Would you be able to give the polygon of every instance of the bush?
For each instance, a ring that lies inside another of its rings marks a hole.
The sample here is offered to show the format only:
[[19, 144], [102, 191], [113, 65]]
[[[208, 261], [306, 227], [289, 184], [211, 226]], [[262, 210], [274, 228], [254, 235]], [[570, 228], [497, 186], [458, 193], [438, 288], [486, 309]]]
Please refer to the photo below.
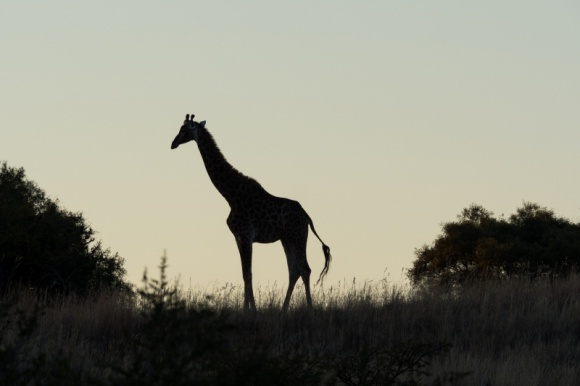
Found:
[[103, 288], [118, 289], [128, 289], [129, 285], [122, 280], [125, 274], [122, 258], [103, 248], [100, 241], [95, 241], [94, 232], [86, 223], [81, 213], [74, 213], [61, 208], [58, 201], [49, 198], [34, 182], [27, 180], [23, 168], [11, 168], [3, 161], [0, 170], [0, 292], [18, 284], [28, 285], [35, 288], [61, 292], [72, 292], [83, 294]]
[[209, 384], [215, 376], [218, 359], [224, 348], [224, 335], [231, 328], [223, 315], [205, 307], [195, 308], [189, 307], [180, 292], [177, 283], [171, 286], [166, 277], [167, 259], [164, 255], [160, 267], [160, 279], [150, 279], [144, 274], [143, 288], [137, 291], [139, 298], [142, 322], [138, 336], [126, 338], [130, 344], [125, 347], [124, 360], [129, 365], [113, 367], [111, 385], [186, 385]]
[[516, 212], [507, 219], [494, 217], [493, 213], [478, 205], [473, 205], [463, 210], [457, 221], [443, 224], [443, 235], [438, 237], [432, 245], [425, 245], [415, 252], [417, 258], [408, 274], [413, 283], [432, 283], [440, 285], [460, 285], [471, 280], [480, 280], [524, 275], [534, 277], [539, 275], [564, 276], [580, 267], [580, 224], [573, 224], [569, 220], [555, 216], [554, 212], [533, 203], [525, 203]]
[[37, 304], [30, 310], [24, 310], [17, 307], [17, 297], [14, 293], [0, 299], [0, 386], [39, 385], [51, 386], [55, 385], [62, 386], [82, 384], [81, 376], [71, 365], [70, 357], [61, 353], [49, 355], [38, 348], [38, 340], [36, 335], [39, 328], [39, 321], [43, 313], [43, 307]]

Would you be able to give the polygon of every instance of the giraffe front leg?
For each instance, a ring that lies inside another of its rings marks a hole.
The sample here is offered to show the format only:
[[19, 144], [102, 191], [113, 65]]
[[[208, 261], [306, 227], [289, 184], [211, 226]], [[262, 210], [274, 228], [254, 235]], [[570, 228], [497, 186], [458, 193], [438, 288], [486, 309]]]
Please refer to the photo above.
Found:
[[256, 308], [253, 291], [252, 278], [252, 242], [236, 236], [236, 240], [241, 259], [244, 284], [244, 299], [243, 312], [245, 313], [248, 311], [256, 312]]

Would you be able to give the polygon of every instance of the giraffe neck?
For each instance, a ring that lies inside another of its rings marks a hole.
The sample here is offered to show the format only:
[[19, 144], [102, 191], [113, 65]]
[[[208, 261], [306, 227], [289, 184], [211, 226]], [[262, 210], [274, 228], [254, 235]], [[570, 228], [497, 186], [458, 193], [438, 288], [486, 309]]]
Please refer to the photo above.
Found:
[[199, 128], [197, 143], [208, 174], [215, 187], [226, 200], [231, 208], [235, 202], [235, 198], [242, 194], [253, 193], [248, 191], [248, 184], [263, 191], [263, 188], [254, 180], [242, 174], [227, 161], [218, 147], [212, 135], [204, 128]]

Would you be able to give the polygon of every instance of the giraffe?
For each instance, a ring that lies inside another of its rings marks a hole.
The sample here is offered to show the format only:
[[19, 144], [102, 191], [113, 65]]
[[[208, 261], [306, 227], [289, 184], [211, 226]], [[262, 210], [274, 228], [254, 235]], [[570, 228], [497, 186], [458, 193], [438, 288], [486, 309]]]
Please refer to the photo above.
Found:
[[255, 180], [242, 174], [226, 160], [211, 134], [205, 127], [207, 121], [195, 122], [193, 114], [187, 114], [184, 122], [171, 145], [171, 149], [176, 149], [179, 145], [192, 141], [196, 142], [211, 182], [230, 205], [230, 213], [227, 219], [227, 224], [235, 238], [241, 259], [244, 284], [244, 300], [243, 311], [256, 312], [252, 283], [252, 243], [272, 243], [280, 240], [286, 256], [289, 274], [289, 284], [283, 306], [283, 312], [287, 311], [295, 284], [299, 278], [303, 280], [308, 308], [312, 310], [312, 301], [310, 289], [310, 268], [307, 261], [306, 248], [309, 226], [322, 244], [325, 264], [316, 284], [324, 279], [328, 272], [331, 260], [330, 248], [323, 242], [316, 232], [311, 218], [297, 201], [271, 195]]

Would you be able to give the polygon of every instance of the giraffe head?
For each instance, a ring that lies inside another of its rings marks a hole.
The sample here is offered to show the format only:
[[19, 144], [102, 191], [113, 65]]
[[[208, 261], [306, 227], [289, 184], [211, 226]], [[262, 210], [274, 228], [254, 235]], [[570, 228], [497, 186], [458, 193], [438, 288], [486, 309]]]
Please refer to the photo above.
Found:
[[198, 122], [193, 121], [194, 114], [188, 115], [187, 113], [184, 123], [181, 127], [177, 135], [173, 141], [171, 145], [171, 149], [176, 149], [180, 145], [188, 142], [192, 140], [196, 141], [198, 136], [198, 130], [200, 127], [204, 129], [206, 121]]

